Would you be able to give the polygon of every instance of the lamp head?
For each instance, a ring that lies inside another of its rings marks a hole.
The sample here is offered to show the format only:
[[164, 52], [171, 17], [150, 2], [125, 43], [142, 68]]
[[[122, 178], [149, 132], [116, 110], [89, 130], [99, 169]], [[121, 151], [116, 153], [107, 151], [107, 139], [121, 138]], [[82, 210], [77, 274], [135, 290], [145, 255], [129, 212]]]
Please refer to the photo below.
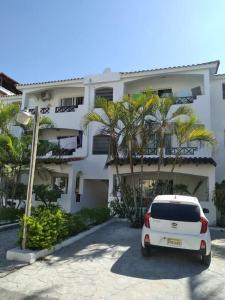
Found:
[[24, 111], [20, 111], [17, 115], [16, 120], [17, 122], [23, 125], [27, 125], [32, 117], [33, 117], [32, 114], [25, 110]]

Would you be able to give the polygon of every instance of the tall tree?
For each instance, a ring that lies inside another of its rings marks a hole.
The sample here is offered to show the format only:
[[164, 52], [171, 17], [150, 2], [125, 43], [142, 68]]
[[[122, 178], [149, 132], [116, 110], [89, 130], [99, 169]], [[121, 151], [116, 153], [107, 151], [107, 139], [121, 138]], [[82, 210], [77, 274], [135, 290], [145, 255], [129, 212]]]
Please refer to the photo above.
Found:
[[98, 98], [96, 101], [96, 107], [101, 110], [98, 112], [94, 109], [90, 112], [85, 115], [83, 121], [83, 126], [85, 130], [90, 123], [97, 123], [101, 125], [99, 131], [99, 133], [109, 136], [110, 141], [109, 145], [109, 149], [108, 158], [112, 158], [115, 164], [116, 171], [117, 177], [117, 181], [121, 190], [121, 181], [118, 164], [119, 163], [118, 144], [120, 133], [120, 116], [121, 102], [113, 102], [103, 98]]

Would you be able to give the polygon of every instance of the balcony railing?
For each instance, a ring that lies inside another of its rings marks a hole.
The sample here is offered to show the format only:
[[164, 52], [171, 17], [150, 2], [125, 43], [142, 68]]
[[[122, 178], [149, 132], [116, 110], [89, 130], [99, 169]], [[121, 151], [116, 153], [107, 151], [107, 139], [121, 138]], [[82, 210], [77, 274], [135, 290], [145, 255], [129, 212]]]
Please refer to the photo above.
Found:
[[74, 106], [61, 106], [55, 107], [55, 113], [71, 112], [72, 112], [76, 111], [74, 110], [79, 106], [72, 105]]
[[69, 155], [73, 155], [73, 154], [75, 150], [76, 149], [66, 149], [60, 148], [62, 149], [59, 149], [52, 151], [52, 156], [62, 156], [67, 155], [65, 156]]
[[[48, 107], [44, 107], [40, 109], [40, 113], [43, 114], [48, 114], [50, 112], [50, 108]], [[30, 108], [29, 111], [32, 115], [33, 114], [35, 113], [35, 109], [34, 108]]]
[[[197, 147], [172, 147], [170, 148], [166, 148], [165, 151], [165, 155], [174, 155], [178, 154], [182, 156], [189, 155], [194, 155], [195, 153], [198, 149]], [[158, 149], [156, 148], [148, 148], [146, 149], [145, 150], [145, 155], [157, 155], [158, 153]]]
[[184, 97], [177, 97], [176, 100], [175, 104], [189, 104], [194, 102], [195, 98], [194, 96], [188, 96]]
[[148, 148], [146, 149], [145, 150], [145, 155], [157, 155], [157, 148]]
[[194, 152], [198, 150], [198, 148], [196, 147], [170, 147], [172, 148], [167, 148], [165, 152], [166, 155], [175, 155], [177, 154], [186, 156], [184, 155], [193, 155], [196, 153]]

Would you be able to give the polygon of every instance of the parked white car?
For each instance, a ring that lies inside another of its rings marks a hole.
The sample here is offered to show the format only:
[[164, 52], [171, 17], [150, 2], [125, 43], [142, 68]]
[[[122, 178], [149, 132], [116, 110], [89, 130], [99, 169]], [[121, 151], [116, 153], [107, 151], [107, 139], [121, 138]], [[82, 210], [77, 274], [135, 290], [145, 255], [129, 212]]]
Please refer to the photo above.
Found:
[[201, 205], [196, 197], [176, 195], [160, 195], [155, 198], [144, 218], [144, 224], [142, 230], [142, 253], [145, 257], [151, 255], [151, 248], [157, 246], [184, 249], [194, 251], [200, 255], [201, 255], [202, 263], [209, 266], [211, 261], [211, 239], [208, 225], [208, 221], [204, 213], [209, 213], [208, 209], [202, 209]]

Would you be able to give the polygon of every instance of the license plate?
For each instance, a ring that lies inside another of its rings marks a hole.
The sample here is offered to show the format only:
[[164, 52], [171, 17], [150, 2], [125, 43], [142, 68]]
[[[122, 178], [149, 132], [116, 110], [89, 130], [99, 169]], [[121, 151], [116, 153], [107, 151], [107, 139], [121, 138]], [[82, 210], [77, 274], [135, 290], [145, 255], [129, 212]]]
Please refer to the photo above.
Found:
[[181, 239], [177, 239], [167, 238], [167, 244], [173, 246], [182, 246], [182, 240]]

